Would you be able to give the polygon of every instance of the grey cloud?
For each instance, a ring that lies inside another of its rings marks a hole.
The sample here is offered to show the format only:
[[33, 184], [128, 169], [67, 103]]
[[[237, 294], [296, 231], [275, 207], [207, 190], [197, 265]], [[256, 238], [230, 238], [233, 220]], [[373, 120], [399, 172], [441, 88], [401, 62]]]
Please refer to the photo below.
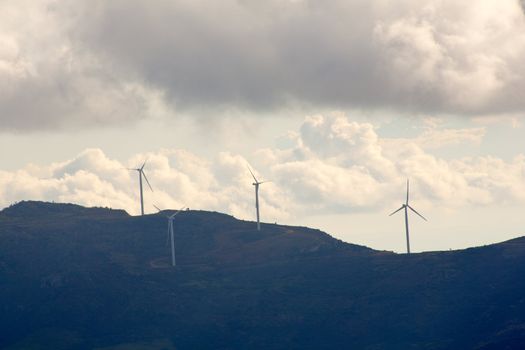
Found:
[[370, 36], [372, 32], [372, 6], [367, 2], [359, 0], [345, 4], [335, 2], [321, 5], [315, 2], [268, 1], [263, 3], [231, 0], [218, 3], [198, 1], [164, 2], [153, 5], [140, 1], [98, 2], [97, 12], [90, 6], [80, 18], [90, 20], [82, 22], [75, 34], [94, 51], [100, 50], [168, 93], [171, 101], [182, 107], [209, 106], [223, 105], [254, 109], [274, 109], [293, 102], [330, 105], [353, 103], [370, 104], [378, 93], [374, 70], [378, 63], [372, 52]]
[[23, 6], [2, 4], [12, 21], [0, 21], [0, 43], [11, 43], [0, 48], [0, 78], [8, 83], [8, 89], [0, 93], [0, 112], [3, 129], [18, 129], [96, 125], [150, 117], [152, 99], [162, 97], [172, 112], [176, 109], [188, 110], [205, 109], [208, 115], [219, 114], [222, 109], [246, 109], [257, 112], [274, 111], [291, 106], [338, 109], [348, 108], [387, 109], [418, 113], [486, 114], [513, 113], [524, 109], [525, 72], [522, 63], [525, 59], [525, 21], [517, 2], [467, 2], [427, 0], [401, 0], [395, 3], [378, 0], [335, 0], [331, 2], [271, 0], [267, 1], [231, 0], [216, 2], [193, 0], [147, 2], [138, 0], [83, 0], [72, 2], [47, 0], [38, 4], [28, 1], [24, 3], [34, 25], [29, 25]]
[[93, 50], [103, 52], [167, 93], [171, 102], [180, 107], [229, 106], [253, 109], [273, 109], [296, 103], [335, 108], [357, 107], [372, 108], [391, 108], [424, 112], [465, 113], [476, 114], [510, 112], [522, 109], [525, 105], [518, 91], [523, 91], [525, 74], [520, 63], [525, 57], [525, 24], [516, 3], [507, 1], [502, 4], [427, 0], [423, 2], [410, 0], [391, 3], [364, 0], [323, 2], [311, 1], [224, 1], [220, 2], [188, 1], [150, 3], [137, 1], [90, 2], [82, 16], [76, 35]]
[[107, 81], [102, 76], [97, 79], [87, 79], [81, 76], [73, 76], [69, 73], [59, 72], [55, 75], [47, 78], [35, 77], [28, 78], [18, 82], [16, 89], [12, 94], [0, 94], [0, 110], [2, 129], [7, 130], [30, 130], [76, 128], [111, 124], [126, 120], [138, 119], [145, 103], [144, 96], [138, 91], [129, 90], [121, 85]]
[[115, 73], [110, 62], [102, 60], [98, 53], [86, 51], [68, 35], [73, 22], [60, 7], [58, 2], [47, 0], [36, 2], [22, 0], [18, 2], [0, 2], [0, 130], [33, 130], [88, 127], [95, 125], [105, 125], [126, 120], [138, 119], [142, 117], [152, 93], [132, 79]]

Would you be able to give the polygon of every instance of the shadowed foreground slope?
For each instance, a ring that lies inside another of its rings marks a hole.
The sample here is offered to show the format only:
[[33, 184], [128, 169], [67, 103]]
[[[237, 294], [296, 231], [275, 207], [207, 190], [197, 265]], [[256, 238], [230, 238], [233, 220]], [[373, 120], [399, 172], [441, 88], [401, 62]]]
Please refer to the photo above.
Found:
[[459, 251], [401, 255], [377, 251], [339, 241], [320, 231], [305, 228], [263, 224], [261, 233], [254, 230], [254, 223], [237, 220], [225, 214], [189, 210], [179, 214], [174, 221], [178, 268], [169, 267], [169, 248], [166, 244], [167, 221], [163, 214], [132, 217], [118, 210], [36, 202], [22, 202], [0, 212], [0, 347], [12, 349], [107, 349], [284, 348], [429, 349], [525, 349], [525, 239], [521, 238], [495, 245]]

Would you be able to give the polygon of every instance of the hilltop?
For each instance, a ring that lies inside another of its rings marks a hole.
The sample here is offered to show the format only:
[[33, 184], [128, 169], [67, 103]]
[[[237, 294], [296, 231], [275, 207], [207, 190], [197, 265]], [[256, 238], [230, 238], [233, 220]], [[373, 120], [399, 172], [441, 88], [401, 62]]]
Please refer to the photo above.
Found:
[[321, 231], [300, 227], [263, 224], [260, 232], [256, 231], [254, 223], [216, 212], [184, 211], [174, 220], [178, 267], [169, 267], [165, 213], [136, 217], [119, 210], [40, 202], [22, 202], [0, 211], [0, 298], [4, 301], [0, 309], [0, 347], [11, 349], [89, 349], [152, 348], [182, 349], [281, 348], [437, 349], [511, 349], [525, 347], [525, 237], [489, 246], [457, 251], [400, 255], [342, 242]]

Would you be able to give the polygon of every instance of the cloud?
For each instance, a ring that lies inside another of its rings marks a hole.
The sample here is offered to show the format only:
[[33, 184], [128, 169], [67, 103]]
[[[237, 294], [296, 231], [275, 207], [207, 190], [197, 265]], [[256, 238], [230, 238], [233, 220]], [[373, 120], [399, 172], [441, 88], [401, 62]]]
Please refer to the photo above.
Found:
[[[390, 107], [423, 111], [474, 113], [522, 108], [522, 103], [517, 101], [515, 92], [524, 82], [520, 63], [525, 57], [525, 22], [516, 2], [458, 3], [454, 1], [403, 1], [393, 4], [381, 1], [354, 0], [323, 3], [311, 2], [268, 1], [263, 5], [252, 2], [227, 1], [215, 6], [203, 1], [168, 3], [153, 8], [142, 2], [103, 2], [94, 14], [91, 10], [83, 18], [97, 18], [83, 26], [81, 38], [96, 50], [100, 50], [126, 64], [148, 80], [167, 91], [173, 102], [181, 106], [230, 105], [251, 108], [275, 108], [292, 101], [335, 107]], [[134, 34], [149, 39], [137, 43]]]
[[485, 125], [506, 124], [511, 126], [512, 128], [517, 129], [522, 127], [522, 117], [515, 115], [486, 115], [488, 116], [476, 117], [470, 119], [475, 123]]
[[[450, 1], [425, 1], [417, 10], [404, 13], [400, 16], [390, 16], [377, 22], [375, 29], [376, 38], [385, 52], [382, 56], [386, 65], [385, 74], [390, 75], [393, 86], [397, 87], [396, 99], [409, 104], [423, 103], [427, 108], [463, 113], [482, 113], [513, 111], [521, 109], [516, 102], [515, 88], [523, 86], [523, 73], [517, 67], [517, 58], [525, 54], [525, 37], [522, 30], [525, 23], [517, 2], [504, 2], [486, 1], [482, 3], [461, 3]], [[518, 29], [517, 35], [508, 41], [505, 36]], [[415, 6], [413, 2], [405, 1], [401, 4]]]
[[[257, 150], [250, 158], [257, 177], [271, 182], [263, 184], [260, 193], [263, 220], [280, 221], [311, 214], [373, 212], [389, 210], [402, 200], [406, 178], [410, 176], [413, 186], [412, 198], [424, 209], [434, 205], [451, 209], [463, 206], [486, 206], [525, 203], [525, 155], [520, 155], [509, 161], [489, 156], [446, 160], [436, 156], [420, 145], [420, 135], [410, 139], [398, 139], [394, 148], [389, 144], [390, 140], [381, 138], [373, 125], [352, 121], [339, 112], [332, 115], [318, 115], [306, 118], [301, 128], [290, 134], [292, 145], [282, 148]], [[15, 171], [0, 171], [0, 206], [6, 206], [15, 201], [27, 199], [51, 200], [123, 208], [136, 215], [139, 211], [137, 173], [126, 169], [136, 167], [147, 159], [146, 173], [155, 191], [145, 190], [146, 211], [154, 212], [153, 204], [165, 208], [176, 208], [186, 205], [192, 208], [214, 210], [230, 213], [241, 218], [252, 219], [254, 211], [254, 195], [251, 177], [247, 169], [247, 160], [241, 155], [222, 152], [211, 158], [204, 158], [186, 150], [166, 149], [134, 155], [124, 162], [108, 158], [100, 149], [88, 149], [72, 159], [43, 166], [30, 165]], [[463, 135], [463, 131], [449, 131], [452, 135]], [[461, 142], [470, 142], [470, 138], [460, 137]]]
[[160, 97], [160, 92], [150, 88], [134, 79], [114, 72], [115, 68], [109, 62], [102, 59], [98, 53], [85, 50], [69, 36], [68, 31], [75, 23], [61, 10], [62, 4], [56, 1], [48, 0], [36, 2], [23, 0], [19, 2], [1, 2], [0, 7], [0, 121], [2, 130], [45, 130], [80, 128], [101, 125], [103, 126], [141, 119], [148, 116], [148, 110], [157, 103]]
[[[437, 202], [458, 205], [484, 205], [492, 203], [493, 191], [461, 173], [467, 165], [473, 169], [487, 161], [483, 158], [468, 161], [460, 159], [449, 161], [437, 157], [426, 151], [421, 144], [422, 137], [428, 134], [428, 129], [414, 139], [383, 139], [379, 137], [374, 127], [367, 123], [359, 123], [351, 121], [343, 115], [336, 114], [332, 116], [316, 116], [307, 119], [296, 138], [297, 142], [295, 148], [290, 150], [267, 150], [262, 153], [268, 161], [273, 163], [274, 172], [282, 185], [293, 189], [290, 193], [296, 203], [316, 203], [309, 205], [326, 210], [349, 212], [365, 210], [372, 211], [383, 208], [398, 200], [403, 188], [403, 184], [407, 177], [417, 184], [418, 192], [414, 197], [428, 204]], [[459, 136], [456, 142], [465, 142], [466, 138], [461, 134], [469, 134], [469, 128], [465, 132], [458, 130], [444, 130], [448, 133]], [[516, 172], [516, 177], [511, 177], [514, 184], [520, 184], [521, 178]], [[501, 165], [510, 166], [502, 161]], [[487, 173], [485, 169], [479, 173]], [[312, 210], [303, 206], [304, 210]]]
[[[417, 137], [410, 139], [397, 138], [389, 139], [383, 139], [383, 147], [394, 147], [411, 142], [416, 144], [422, 148], [428, 150], [437, 149], [449, 146], [453, 146], [465, 144], [471, 144], [480, 145], [486, 134], [486, 127], [465, 128], [459, 129], [442, 127], [444, 120], [437, 118], [427, 118], [423, 120], [425, 125], [422, 132]], [[483, 125], [489, 124], [493, 121], [483, 117]], [[481, 123], [481, 121], [476, 118], [475, 122]]]
[[376, 109], [393, 109], [407, 113], [460, 114], [475, 115], [511, 113], [523, 110], [525, 102], [519, 93], [525, 89], [525, 19], [517, 1], [458, 2], [451, 0], [402, 0], [394, 3], [380, 0], [332, 1], [328, 2], [272, 0], [262, 2], [226, 0], [219, 3], [198, 0], [152, 3], [137, 0], [91, 1], [72, 2], [49, 0], [35, 2], [23, 0], [20, 2], [3, 2], [0, 6], [0, 119], [3, 130], [70, 128], [122, 123], [152, 117], [161, 109], [165, 114], [176, 115], [176, 111], [203, 111], [212, 118], [226, 110], [275, 111], [292, 106], [337, 109], [353, 108]]

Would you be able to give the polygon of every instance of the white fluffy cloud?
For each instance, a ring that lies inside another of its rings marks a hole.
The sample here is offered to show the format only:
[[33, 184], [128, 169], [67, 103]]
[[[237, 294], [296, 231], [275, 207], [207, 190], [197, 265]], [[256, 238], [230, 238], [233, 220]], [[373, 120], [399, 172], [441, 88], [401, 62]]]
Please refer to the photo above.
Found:
[[[499, 205], [525, 203], [525, 155], [517, 156], [511, 161], [485, 157], [445, 160], [434, 155], [420, 145], [419, 138], [392, 140], [379, 137], [376, 128], [369, 124], [352, 121], [342, 114], [335, 113], [331, 116], [315, 116], [307, 118], [298, 132], [290, 134], [294, 145], [283, 149], [260, 149], [251, 158], [257, 161], [252, 164], [259, 179], [273, 181], [262, 185], [261, 193], [263, 220], [283, 220], [313, 213], [372, 211], [389, 209], [403, 199], [404, 181], [409, 175], [413, 184], [413, 199], [423, 205], [438, 205], [442, 207], [469, 205]], [[72, 160], [41, 166], [29, 165], [17, 171], [0, 171], [0, 205], [5, 206], [15, 201], [30, 199], [52, 200], [121, 208], [136, 214], [139, 210], [137, 173], [125, 168], [140, 166], [147, 158], [146, 172], [155, 192], [145, 191], [146, 209], [154, 212], [153, 204], [165, 208], [176, 208], [183, 205], [193, 208], [217, 210], [230, 213], [242, 218], [253, 218], [254, 195], [246, 160], [243, 156], [229, 153], [219, 153], [212, 159], [206, 159], [185, 150], [163, 149], [153, 152], [135, 155], [125, 162], [109, 159], [100, 149], [87, 149]], [[454, 131], [454, 135], [462, 135], [462, 131]]]
[[173, 115], [175, 106], [179, 109], [216, 111], [220, 108], [259, 111], [277, 110], [291, 105], [312, 106], [333, 109], [355, 108], [376, 109], [391, 108], [402, 111], [480, 115], [515, 114], [525, 109], [523, 94], [525, 87], [525, 17], [518, 1], [399, 0], [395, 2], [380, 0], [293, 1], [273, 0], [263, 2], [226, 0], [219, 3], [199, 0], [151, 2], [136, 0], [101, 1], [22, 0], [0, 2], [0, 130], [26, 130], [81, 127], [130, 121], [151, 117], [161, 110]]
[[[404, 1], [388, 4], [385, 17], [377, 21], [375, 28], [375, 35], [385, 53], [382, 57], [386, 66], [385, 73], [391, 77], [392, 87], [396, 87], [396, 99], [415, 104], [427, 101], [428, 105], [439, 109], [443, 107], [458, 111], [480, 113], [497, 112], [522, 109], [517, 92], [524, 87], [524, 73], [518, 65], [525, 55], [524, 17], [517, 1], [496, 1], [468, 2], [446, 1]], [[394, 11], [394, 7], [401, 9], [401, 13]]]

